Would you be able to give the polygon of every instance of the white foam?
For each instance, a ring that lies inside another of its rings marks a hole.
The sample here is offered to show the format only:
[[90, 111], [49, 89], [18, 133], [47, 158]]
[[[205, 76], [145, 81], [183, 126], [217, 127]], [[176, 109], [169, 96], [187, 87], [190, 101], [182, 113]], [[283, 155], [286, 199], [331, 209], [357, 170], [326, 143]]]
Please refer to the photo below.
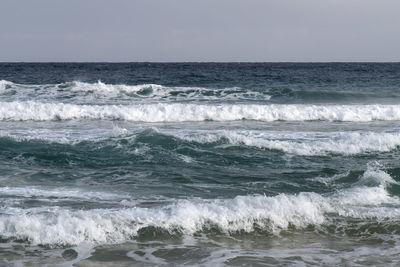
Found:
[[238, 260], [244, 265], [249, 262], [255, 262], [261, 265], [266, 260], [265, 266], [319, 266], [364, 266], [368, 265], [385, 267], [398, 265], [400, 249], [398, 245], [386, 245], [385, 242], [375, 242], [378, 244], [372, 244], [368, 242], [353, 241], [349, 241], [344, 238], [338, 241], [315, 239], [310, 235], [305, 239], [298, 239], [298, 237], [282, 242], [278, 242], [272, 247], [268, 247], [268, 249], [258, 248], [227, 247], [223, 246], [213, 247], [209, 257], [202, 259], [203, 266], [225, 266], [227, 262]]
[[17, 88], [21, 88], [24, 90], [17, 90], [18, 99], [32, 99], [32, 93], [34, 92], [38, 99], [56, 99], [60, 95], [69, 95], [73, 97], [79, 97], [81, 101], [82, 99], [93, 100], [93, 96], [107, 99], [108, 97], [134, 100], [139, 98], [142, 102], [145, 99], [160, 101], [167, 100], [181, 100], [185, 101], [190, 100], [235, 100], [246, 99], [264, 101], [268, 100], [272, 97], [264, 93], [247, 89], [243, 89], [239, 87], [221, 88], [192, 87], [182, 86], [165, 86], [157, 84], [139, 84], [135, 85], [117, 84], [106, 84], [100, 81], [93, 83], [89, 83], [77, 81], [55, 84], [20, 84], [14, 83], [4, 80], [0, 80], [0, 91], [4, 90], [8, 85]]
[[238, 196], [232, 199], [216, 199], [212, 200], [196, 199], [180, 200], [162, 207], [145, 208], [141, 207], [110, 209], [80, 210], [70, 210], [58, 207], [48, 207], [27, 209], [7, 207], [2, 207], [0, 215], [0, 232], [3, 237], [14, 237], [26, 239], [35, 244], [48, 244], [53, 245], [68, 244], [77, 245], [85, 242], [94, 243], [116, 243], [125, 242], [137, 235], [139, 230], [149, 226], [158, 227], [171, 231], [178, 228], [183, 234], [190, 235], [211, 226], [217, 226], [224, 232], [244, 231], [248, 232], [252, 231], [257, 227], [274, 232], [278, 232], [291, 226], [301, 228], [311, 225], [321, 225], [331, 218], [333, 214], [355, 218], [396, 220], [400, 220], [400, 198], [389, 195], [385, 188], [385, 179], [378, 178], [382, 183], [375, 187], [358, 186], [340, 191], [331, 195], [322, 196], [316, 193], [300, 193], [295, 195], [281, 194], [269, 197], [260, 195], [246, 196]]
[[104, 192], [86, 191], [77, 189], [61, 188], [53, 189], [55, 188], [41, 188], [29, 186], [23, 187], [0, 187], [0, 196], [15, 196], [27, 198], [39, 197], [54, 198], [84, 199], [93, 200], [121, 200], [128, 197], [127, 195], [115, 194]]
[[382, 165], [377, 162], [373, 162], [368, 165], [366, 170], [363, 175], [360, 179], [359, 183], [363, 185], [375, 186], [378, 185], [386, 186], [392, 184], [400, 184], [392, 178], [389, 174], [379, 169], [380, 168], [382, 168]]
[[[112, 124], [108, 123], [102, 127], [84, 127], [87, 125], [83, 125], [78, 129], [74, 127], [62, 127], [58, 126], [50, 129], [30, 127], [28, 128], [8, 127], [5, 125], [3, 129], [0, 129], [0, 137], [5, 138], [9, 138], [19, 142], [28, 141], [43, 141], [52, 143], [73, 144], [83, 141], [99, 141], [107, 139], [111, 137], [122, 137], [137, 131], [131, 131], [112, 123]], [[136, 126], [135, 130], [140, 128]]]
[[[49, 207], [48, 212], [10, 208], [2, 212], [0, 219], [0, 233], [6, 237], [28, 238], [33, 244], [79, 244], [83, 242], [104, 243], [124, 242], [131, 237], [137, 235], [138, 230], [147, 226], [153, 226], [171, 230], [177, 227], [188, 235], [200, 230], [209, 223], [217, 225], [226, 231], [242, 229], [248, 231], [252, 231], [255, 222], [262, 225], [267, 223], [265, 219], [271, 219], [274, 227], [287, 227], [290, 222], [299, 226], [308, 223], [317, 224], [323, 222], [324, 218], [318, 207], [322, 201], [317, 201], [318, 196], [311, 194], [302, 194], [298, 196], [290, 196], [282, 195], [270, 198], [262, 196], [240, 197], [231, 200], [215, 201], [179, 201], [175, 204], [159, 209], [136, 208], [113, 210], [103, 210], [72, 211]], [[4, 213], [12, 214], [14, 215], [4, 215]]]
[[50, 142], [63, 143], [70, 143], [71, 141], [64, 135], [57, 135], [53, 136], [28, 134], [24, 133], [20, 134], [21, 133], [12, 133], [4, 131], [0, 131], [0, 137], [6, 137], [14, 140], [19, 142], [26, 141], [37, 140]]
[[112, 131], [112, 136], [116, 137], [121, 136], [122, 136], [126, 135], [130, 133], [126, 128], [120, 127], [118, 125], [114, 125]]
[[112, 84], [106, 84], [100, 81], [96, 83], [89, 83], [74, 81], [72, 85], [71, 91], [87, 91], [109, 95], [110, 94], [125, 93], [130, 94], [145, 93], [139, 95], [142, 97], [161, 98], [186, 99], [198, 99], [217, 100], [222, 98], [227, 99], [248, 99], [269, 100], [271, 96], [255, 91], [243, 90], [239, 87], [223, 88], [188, 87], [176, 86], [165, 86], [157, 84], [140, 84], [136, 85]]
[[297, 132], [263, 131], [248, 131], [244, 130], [232, 131], [222, 131], [198, 131], [170, 133], [186, 140], [204, 143], [210, 143], [226, 139], [229, 145], [241, 145], [280, 150], [289, 153], [300, 155], [325, 155], [329, 153], [345, 154], [348, 155], [370, 152], [386, 152], [394, 149], [400, 145], [400, 133], [372, 132]]
[[154, 122], [168, 122], [201, 121], [209, 120], [220, 121], [232, 121], [245, 119], [249, 120], [270, 121], [275, 121], [279, 120], [288, 121], [308, 121], [312, 120], [335, 121], [352, 121], [361, 122], [379, 120], [400, 120], [400, 105], [286, 105], [266, 105], [244, 104], [219, 104], [215, 105], [193, 104], [185, 104], [181, 103], [169, 104], [165, 103], [153, 104], [121, 105], [81, 105], [57, 103], [44, 103], [29, 101], [15, 101], [13, 102], [0, 102], [0, 120], [36, 120], [40, 121], [53, 120], [90, 119], [127, 120], [131, 121]]
[[[148, 248], [144, 249], [132, 251], [129, 251], [126, 256], [131, 258], [138, 262], [144, 263], [148, 263], [154, 265], [161, 265], [168, 264], [168, 262], [163, 259], [159, 257], [157, 257], [153, 254], [156, 250], [157, 252], [157, 248]], [[144, 254], [142, 255], [141, 255], [135, 252], [140, 252]]]
[[[195, 130], [172, 130], [152, 127], [151, 129], [161, 134], [165, 134], [179, 138], [183, 140], [196, 142], [205, 144], [207, 143], [222, 142], [218, 145], [227, 146], [236, 145], [278, 150], [291, 154], [313, 156], [321, 156], [331, 154], [337, 154], [352, 155], [376, 152], [386, 152], [391, 151], [400, 146], [400, 132], [383, 132], [361, 131], [331, 132], [312, 132], [245, 130], [203, 130], [199, 129]], [[73, 144], [82, 141], [99, 141], [107, 139], [111, 137], [129, 137], [130, 142], [135, 142], [135, 135], [149, 128], [138, 127], [129, 130], [116, 124], [111, 127], [100, 129], [90, 129], [86, 131], [81, 130], [80, 134], [78, 137], [72, 129], [58, 129], [49, 131], [32, 129], [28, 132], [15, 129], [0, 130], [0, 137], [6, 137], [11, 138], [17, 141], [27, 141], [34, 140], [60, 143], [64, 144], [68, 143]]]
[[350, 172], [348, 170], [347, 172], [341, 173], [328, 177], [324, 177], [320, 176], [312, 178], [309, 178], [306, 180], [314, 182], [318, 182], [325, 185], [326, 186], [330, 186], [336, 181], [345, 177], [349, 175]]
[[119, 84], [113, 85], [115, 84], [106, 84], [100, 81], [96, 83], [88, 83], [76, 81], [72, 83], [71, 91], [87, 91], [105, 93], [117, 93], [121, 92], [130, 93], [136, 93], [141, 91], [145, 89], [150, 89], [154, 91], [156, 91], [162, 89], [163, 87], [162, 85], [154, 84], [127, 85]]
[[6, 90], [6, 89], [8, 86], [12, 86], [13, 84], [14, 83], [4, 80], [0, 80], [0, 92]]

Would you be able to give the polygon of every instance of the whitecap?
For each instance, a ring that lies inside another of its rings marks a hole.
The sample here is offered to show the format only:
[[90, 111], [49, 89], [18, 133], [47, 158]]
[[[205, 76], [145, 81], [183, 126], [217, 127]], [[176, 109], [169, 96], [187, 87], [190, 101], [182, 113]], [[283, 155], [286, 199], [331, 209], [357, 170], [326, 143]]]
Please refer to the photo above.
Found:
[[255, 120], [268, 122], [275, 121], [312, 121], [316, 120], [327, 121], [347, 121], [362, 122], [378, 120], [400, 120], [400, 105], [288, 105], [230, 104], [199, 104], [169, 103], [147, 104], [123, 105], [81, 105], [57, 103], [45, 103], [30, 101], [15, 101], [13, 102], [0, 102], [0, 120], [14, 120], [18, 121], [29, 120], [45, 121], [50, 120], [93, 119], [122, 120], [148, 122], [173, 122], [196, 121], [205, 121], [209, 120], [218, 121]]
[[126, 242], [139, 234], [139, 230], [148, 227], [155, 227], [164, 229], [171, 232], [178, 231], [185, 235], [191, 235], [211, 227], [217, 227], [227, 234], [238, 231], [250, 232], [260, 228], [277, 234], [282, 230], [291, 227], [302, 228], [312, 225], [319, 226], [330, 222], [334, 215], [369, 220], [400, 220], [400, 201], [398, 197], [390, 196], [386, 189], [384, 181], [380, 185], [373, 187], [355, 185], [355, 187], [340, 190], [333, 194], [325, 195], [309, 192], [304, 192], [297, 194], [281, 194], [274, 196], [255, 195], [239, 196], [232, 199], [195, 199], [177, 200], [169, 205], [144, 208], [139, 206], [110, 209], [75, 210], [58, 207], [28, 208], [5, 207], [1, 208], [0, 222], [0, 232], [3, 237], [10, 237], [28, 240], [34, 244], [65, 245], [78, 245], [85, 242], [97, 244]]

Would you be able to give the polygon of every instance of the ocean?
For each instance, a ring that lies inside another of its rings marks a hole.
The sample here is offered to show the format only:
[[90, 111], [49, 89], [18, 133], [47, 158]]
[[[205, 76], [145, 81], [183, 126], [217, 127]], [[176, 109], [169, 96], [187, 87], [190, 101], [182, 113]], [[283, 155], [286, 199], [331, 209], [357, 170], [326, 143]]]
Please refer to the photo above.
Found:
[[316, 266], [399, 266], [400, 259], [400, 64], [376, 63], [0, 63], [0, 266]]

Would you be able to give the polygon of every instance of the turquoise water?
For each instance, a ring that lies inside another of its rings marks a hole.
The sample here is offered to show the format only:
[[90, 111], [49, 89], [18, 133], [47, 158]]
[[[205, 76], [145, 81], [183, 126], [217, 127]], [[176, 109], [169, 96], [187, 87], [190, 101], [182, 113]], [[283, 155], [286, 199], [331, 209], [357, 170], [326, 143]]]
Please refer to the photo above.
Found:
[[118, 264], [122, 266], [143, 265], [202, 265], [206, 266], [243, 265], [351, 265], [396, 266], [399, 260], [400, 184], [399, 152], [400, 138], [400, 64], [313, 64], [223, 63], [41, 64], [3, 64], [0, 68], [0, 257], [3, 265], [69, 265], [81, 266]]

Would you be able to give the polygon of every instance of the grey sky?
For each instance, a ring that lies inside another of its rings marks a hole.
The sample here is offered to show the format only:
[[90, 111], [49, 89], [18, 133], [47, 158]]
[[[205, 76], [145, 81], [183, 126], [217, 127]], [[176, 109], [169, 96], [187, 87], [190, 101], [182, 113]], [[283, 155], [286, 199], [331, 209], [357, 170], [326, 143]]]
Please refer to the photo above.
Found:
[[400, 61], [400, 0], [226, 0], [24, 0], [0, 0], [0, 61], [269, 61]]

